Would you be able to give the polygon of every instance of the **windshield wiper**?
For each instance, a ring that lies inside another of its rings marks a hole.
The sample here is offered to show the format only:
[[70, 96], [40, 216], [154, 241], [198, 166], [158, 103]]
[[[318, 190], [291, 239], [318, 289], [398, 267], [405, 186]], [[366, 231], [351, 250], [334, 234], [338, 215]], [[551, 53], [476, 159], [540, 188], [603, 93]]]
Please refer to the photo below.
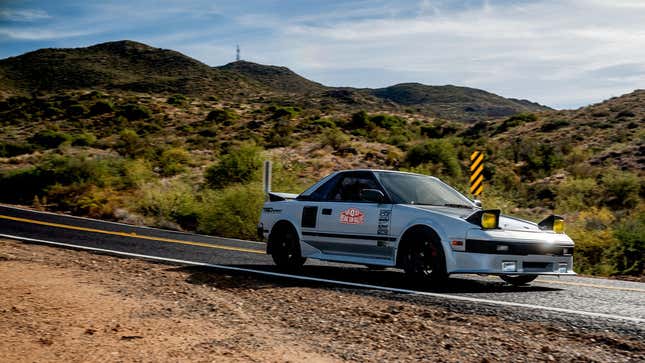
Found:
[[442, 206], [458, 208], [462, 208], [473, 209], [473, 206], [471, 206], [459, 204], [446, 203]]

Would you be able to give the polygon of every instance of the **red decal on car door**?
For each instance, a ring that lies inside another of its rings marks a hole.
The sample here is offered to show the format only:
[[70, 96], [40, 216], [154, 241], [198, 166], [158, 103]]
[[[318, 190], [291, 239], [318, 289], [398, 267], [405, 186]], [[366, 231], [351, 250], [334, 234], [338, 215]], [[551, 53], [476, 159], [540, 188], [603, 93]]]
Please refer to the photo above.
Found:
[[340, 213], [340, 224], [364, 224], [364, 213], [357, 208], [350, 208]]

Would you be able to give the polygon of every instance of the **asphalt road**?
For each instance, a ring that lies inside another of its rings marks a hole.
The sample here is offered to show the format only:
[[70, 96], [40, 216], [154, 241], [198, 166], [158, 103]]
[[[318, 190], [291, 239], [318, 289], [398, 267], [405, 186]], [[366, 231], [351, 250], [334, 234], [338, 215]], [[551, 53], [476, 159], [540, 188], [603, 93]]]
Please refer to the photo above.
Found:
[[[399, 270], [374, 271], [358, 266], [309, 261], [298, 275], [310, 278], [332, 280], [353, 284], [345, 287], [364, 293], [371, 293], [386, 299], [410, 299], [425, 304], [441, 304], [458, 311], [504, 315], [512, 319], [544, 320], [566, 322], [570, 327], [609, 330], [645, 337], [645, 283], [581, 277], [541, 277], [529, 286], [513, 288], [495, 277], [455, 276], [442, 286], [411, 284]], [[32, 211], [0, 205], [0, 235], [34, 239], [135, 254], [232, 267], [255, 271], [277, 273], [270, 256], [266, 255], [264, 243], [200, 235], [135, 226], [77, 217]], [[294, 278], [274, 275], [270, 278], [286, 284], [294, 284]], [[320, 283], [304, 280], [295, 280], [295, 284]]]

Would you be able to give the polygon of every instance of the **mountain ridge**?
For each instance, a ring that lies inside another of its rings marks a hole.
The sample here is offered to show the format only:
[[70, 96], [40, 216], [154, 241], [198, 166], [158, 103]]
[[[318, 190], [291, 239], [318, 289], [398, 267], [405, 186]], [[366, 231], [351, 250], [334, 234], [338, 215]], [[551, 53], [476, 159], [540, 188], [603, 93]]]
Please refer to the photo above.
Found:
[[176, 93], [205, 97], [211, 95], [219, 96], [273, 94], [278, 97], [289, 98], [293, 95], [305, 102], [312, 98], [320, 98], [331, 104], [338, 102], [353, 105], [371, 110], [375, 107], [401, 110], [409, 107], [416, 108], [416, 112], [443, 118], [469, 122], [506, 116], [524, 112], [545, 111], [551, 108], [528, 101], [505, 98], [483, 90], [460, 86], [434, 86], [417, 83], [402, 83], [379, 89], [343, 87], [329, 87], [301, 76], [286, 67], [267, 65], [246, 61], [239, 61], [213, 67], [176, 51], [154, 47], [130, 40], [122, 40], [75, 48], [44, 48], [13, 57], [0, 60], [0, 80], [3, 94], [27, 94], [35, 92], [54, 92], [79, 89], [99, 89], [171, 94]]

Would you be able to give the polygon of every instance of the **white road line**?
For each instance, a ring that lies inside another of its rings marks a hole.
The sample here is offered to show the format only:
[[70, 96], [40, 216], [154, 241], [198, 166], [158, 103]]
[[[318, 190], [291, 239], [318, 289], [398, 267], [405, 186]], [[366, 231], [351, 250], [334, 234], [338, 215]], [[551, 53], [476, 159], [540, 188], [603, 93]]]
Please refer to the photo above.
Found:
[[67, 218], [83, 220], [100, 223], [104, 223], [134, 228], [138, 228], [146, 230], [151, 230], [187, 236], [198, 236], [208, 238], [230, 241], [254, 244], [266, 245], [266, 243], [262, 242], [233, 238], [213, 236], [187, 232], [170, 230], [146, 226], [142, 226], [111, 221], [101, 220], [85, 217], [64, 214], [21, 208], [0, 203], [0, 207], [2, 207], [37, 214], [43, 214]]
[[362, 288], [408, 294], [434, 297], [474, 303], [482, 303], [486, 304], [548, 311], [593, 317], [627, 321], [637, 323], [645, 323], [645, 319], [616, 315], [581, 311], [561, 308], [485, 299], [421, 291], [350, 282], [273, 272], [236, 267], [177, 259], [146, 255], [84, 246], [23, 237], [4, 234], [0, 234], [1, 237], [18, 240], [41, 243], [78, 249], [107, 253], [131, 257], [141, 258], [151, 260], [162, 261], [194, 266], [208, 267], [225, 270], [243, 272], [247, 272], [270, 276], [333, 284], [343, 286]]

